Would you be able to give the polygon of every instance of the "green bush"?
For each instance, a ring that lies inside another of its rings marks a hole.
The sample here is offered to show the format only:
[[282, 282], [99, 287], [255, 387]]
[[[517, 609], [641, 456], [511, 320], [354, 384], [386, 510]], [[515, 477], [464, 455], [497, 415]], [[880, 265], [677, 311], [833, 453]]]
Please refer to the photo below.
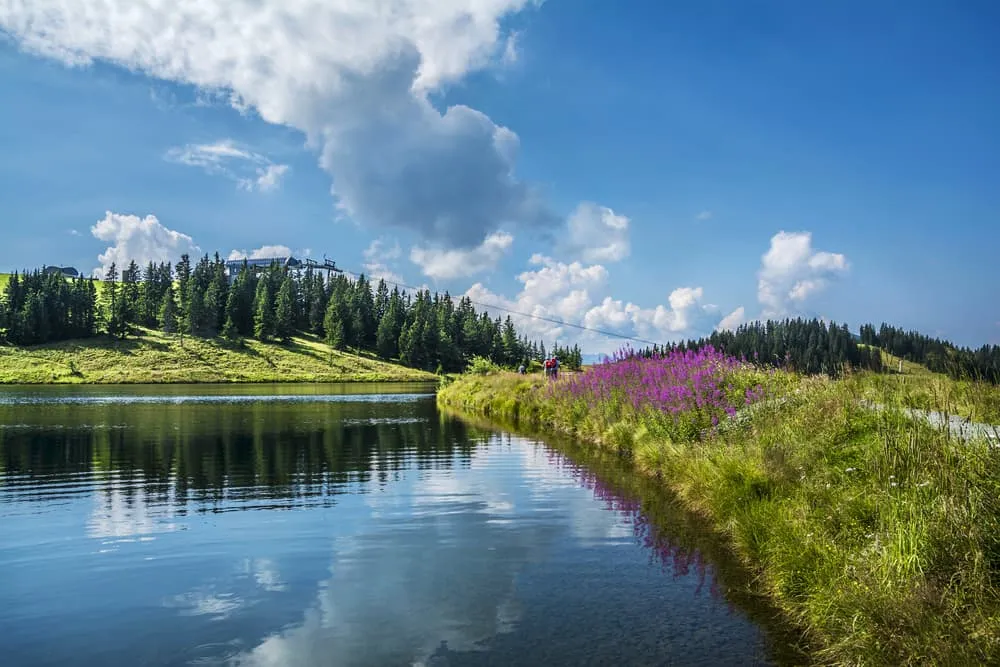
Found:
[[500, 372], [502, 369], [496, 364], [489, 359], [481, 356], [477, 356], [472, 359], [468, 368], [468, 373], [482, 376], [494, 374]]

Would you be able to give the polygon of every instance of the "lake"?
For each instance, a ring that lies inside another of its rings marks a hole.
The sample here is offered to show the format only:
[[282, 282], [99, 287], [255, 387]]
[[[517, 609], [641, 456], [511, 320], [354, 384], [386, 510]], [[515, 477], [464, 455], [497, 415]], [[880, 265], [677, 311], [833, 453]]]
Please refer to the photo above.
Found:
[[696, 520], [618, 462], [565, 442], [557, 448], [438, 413], [432, 387], [408, 385], [257, 385], [249, 386], [49, 387], [0, 389], [0, 625], [5, 665], [337, 665], [760, 665], [781, 663], [781, 640], [767, 628], [773, 615], [745, 591], [746, 579]]

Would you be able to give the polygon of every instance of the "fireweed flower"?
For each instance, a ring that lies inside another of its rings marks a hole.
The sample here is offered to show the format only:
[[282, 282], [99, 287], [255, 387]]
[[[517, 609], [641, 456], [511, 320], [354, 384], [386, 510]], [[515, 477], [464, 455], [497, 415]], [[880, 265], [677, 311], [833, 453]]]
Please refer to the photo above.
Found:
[[675, 351], [664, 354], [657, 352], [647, 356], [640, 355], [626, 345], [603, 363], [590, 368], [585, 372], [550, 385], [548, 389], [550, 399], [589, 412], [598, 411], [609, 417], [621, 418], [628, 413], [651, 420], [668, 428], [686, 423], [700, 431], [714, 429], [723, 419], [734, 416], [739, 405], [750, 405], [764, 398], [765, 390], [761, 385], [743, 389], [736, 380], [738, 371], [748, 366], [747, 361], [729, 356], [709, 346], [698, 350]]

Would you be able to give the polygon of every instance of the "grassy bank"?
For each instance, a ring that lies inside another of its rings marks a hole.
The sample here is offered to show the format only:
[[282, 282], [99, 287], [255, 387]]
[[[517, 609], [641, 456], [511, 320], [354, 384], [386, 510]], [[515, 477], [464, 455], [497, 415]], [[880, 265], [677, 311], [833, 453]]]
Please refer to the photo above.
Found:
[[329, 348], [313, 337], [297, 337], [287, 345], [264, 343], [249, 339], [241, 345], [197, 338], [176, 336], [145, 330], [143, 336], [122, 341], [113, 341], [104, 337], [31, 347], [0, 347], [0, 384], [85, 383], [105, 384], [114, 383], [297, 382], [410, 381], [436, 381], [435, 375], [368, 357], [339, 352], [330, 353]]
[[439, 392], [439, 403], [458, 411], [499, 418], [543, 431], [569, 433], [597, 446], [629, 455], [637, 470], [664, 483], [730, 541], [733, 549], [757, 576], [757, 584], [806, 635], [819, 663], [858, 665], [951, 665], [1000, 664], [1000, 451], [980, 441], [965, 442], [894, 410], [875, 412], [860, 405], [865, 398], [882, 404], [964, 413], [982, 418], [1000, 413], [1000, 390], [958, 383], [936, 376], [854, 376], [835, 381], [737, 368], [722, 380], [736, 394], [761, 385], [766, 397], [710, 430], [687, 428], [686, 413], [664, 416], [632, 405], [613, 392], [596, 405], [580, 392], [548, 385], [543, 378], [505, 374], [463, 377]]

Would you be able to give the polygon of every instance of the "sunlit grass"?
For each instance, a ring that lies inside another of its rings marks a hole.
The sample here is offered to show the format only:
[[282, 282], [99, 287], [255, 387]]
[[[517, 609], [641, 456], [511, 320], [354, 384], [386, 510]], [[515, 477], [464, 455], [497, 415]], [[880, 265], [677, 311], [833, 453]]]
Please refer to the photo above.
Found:
[[866, 400], [892, 407], [914, 407], [968, 416], [993, 423], [1000, 421], [1000, 389], [955, 381], [930, 373], [897, 376], [855, 375], [837, 380], [757, 373], [741, 384], [768, 382], [771, 398], [746, 409], [748, 417], [725, 421], [714, 435], [686, 439], [662, 432], [658, 415], [597, 409], [581, 410], [578, 404], [547, 392], [544, 378], [505, 374], [463, 378], [440, 391], [439, 402], [459, 410], [519, 420], [528, 427], [573, 433], [591, 443], [629, 455], [639, 471], [662, 480], [731, 541], [736, 552], [759, 576], [759, 584], [820, 649], [816, 657], [819, 662], [853, 665], [949, 665], [1000, 664], [1000, 450], [985, 441], [962, 441], [898, 410], [876, 412], [864, 406]]
[[0, 347], [0, 383], [167, 383], [190, 382], [292, 382], [391, 381], [435, 381], [435, 375], [379, 360], [373, 357], [340, 352], [330, 352], [329, 348], [313, 337], [296, 337], [287, 346], [248, 340], [241, 344], [231, 344], [220, 341], [170, 335], [144, 329], [142, 337], [115, 342], [105, 337], [28, 347]]

